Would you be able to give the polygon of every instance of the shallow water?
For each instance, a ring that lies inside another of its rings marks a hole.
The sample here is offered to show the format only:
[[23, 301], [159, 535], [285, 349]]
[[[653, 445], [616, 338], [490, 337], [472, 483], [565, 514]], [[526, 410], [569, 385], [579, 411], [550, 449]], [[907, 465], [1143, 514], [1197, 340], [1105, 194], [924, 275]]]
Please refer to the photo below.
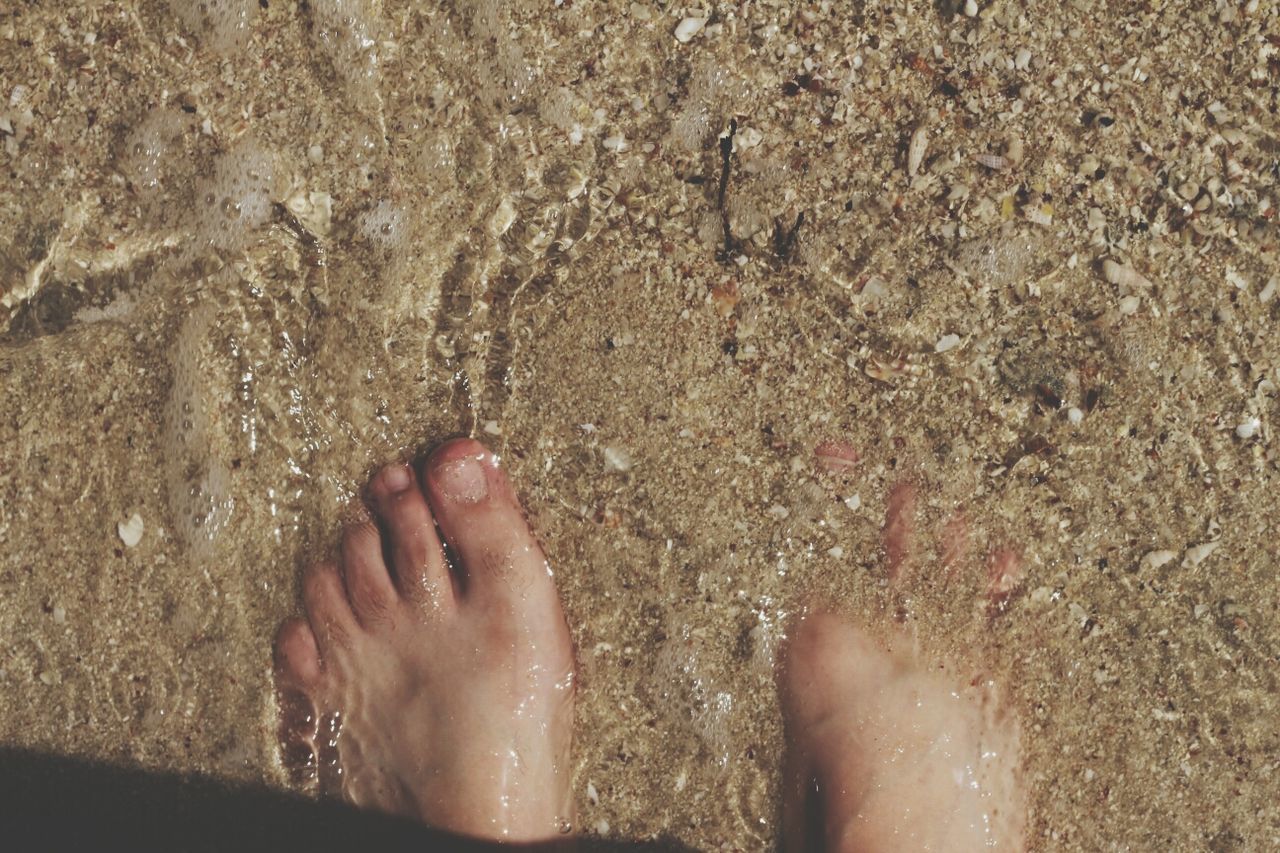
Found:
[[[370, 471], [454, 433], [474, 433], [498, 449], [521, 489], [561, 584], [583, 674], [575, 761], [582, 827], [610, 837], [670, 836], [702, 848], [761, 849], [774, 837], [779, 738], [771, 659], [787, 616], [815, 595], [874, 625], [905, 622], [923, 649], [995, 676], [1021, 720], [1036, 849], [1264, 849], [1279, 840], [1276, 556], [1277, 190], [1279, 23], [1276, 4], [1160, 4], [1135, 10], [1084, 0], [1025, 9], [1013, 3], [903, 4], [895, 8], [720, 3], [687, 43], [673, 36], [693, 6], [315, 1], [128, 2], [0, 11], [0, 371], [6, 404], [0, 426], [0, 743], [282, 786], [267, 659], [273, 627], [296, 610], [297, 569], [331, 548]], [[978, 549], [1017, 547], [1027, 574], [1002, 608], [988, 607], [982, 561], [950, 578], [924, 553], [914, 574], [890, 589], [876, 545], [888, 490], [903, 478], [919, 484], [924, 530], [964, 509]], [[827, 471], [814, 448], [845, 441], [862, 459], [848, 470]], [[144, 532], [131, 548], [118, 527], [137, 513]], [[909, 142], [919, 129], [928, 143], [914, 171]], [[721, 204], [722, 134], [732, 150]]]

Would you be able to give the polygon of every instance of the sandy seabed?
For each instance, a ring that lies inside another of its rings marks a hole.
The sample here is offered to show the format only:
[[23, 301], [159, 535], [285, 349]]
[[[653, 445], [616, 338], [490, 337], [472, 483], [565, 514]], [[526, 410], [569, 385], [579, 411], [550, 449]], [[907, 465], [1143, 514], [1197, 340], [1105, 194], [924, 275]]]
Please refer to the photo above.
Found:
[[[871, 625], [905, 624], [927, 656], [958, 660], [997, 679], [1021, 722], [1034, 849], [1262, 850], [1280, 845], [1280, 586], [1276, 583], [1280, 149], [1280, 13], [1274, 0], [1231, 2], [654, 3], [80, 0], [0, 9], [0, 745], [165, 771], [285, 787], [275, 745], [268, 645], [276, 624], [295, 611], [299, 568], [331, 549], [371, 470], [461, 432], [480, 436], [503, 454], [556, 569], [581, 663], [575, 782], [583, 830], [612, 838], [672, 838], [702, 849], [764, 849], [775, 838], [780, 730], [771, 666], [788, 617], [816, 596]], [[890, 487], [915, 482], [926, 531], [962, 511], [981, 551], [1015, 547], [1025, 571], [993, 607], [982, 561], [949, 576], [925, 553], [908, 583], [888, 586], [876, 541]]]

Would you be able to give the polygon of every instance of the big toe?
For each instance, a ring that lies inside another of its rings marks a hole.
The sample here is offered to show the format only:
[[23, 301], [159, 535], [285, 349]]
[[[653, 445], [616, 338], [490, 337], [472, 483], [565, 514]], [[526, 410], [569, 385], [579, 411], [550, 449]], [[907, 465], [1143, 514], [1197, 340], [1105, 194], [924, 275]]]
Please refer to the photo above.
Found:
[[559, 614], [559, 606], [549, 565], [523, 514], [519, 502], [496, 457], [481, 444], [468, 438], [445, 443], [432, 454], [425, 465], [425, 490], [445, 540], [458, 558], [459, 582], [468, 598], [484, 602], [505, 604], [518, 609], [528, 619], [538, 619], [540, 614]]
[[808, 614], [795, 625], [785, 649], [780, 684], [784, 711], [791, 726], [798, 730], [812, 731], [813, 726], [832, 714], [844, 710], [849, 700], [864, 696], [890, 677], [894, 666], [893, 659], [865, 632], [848, 621], [828, 612], [819, 610]]

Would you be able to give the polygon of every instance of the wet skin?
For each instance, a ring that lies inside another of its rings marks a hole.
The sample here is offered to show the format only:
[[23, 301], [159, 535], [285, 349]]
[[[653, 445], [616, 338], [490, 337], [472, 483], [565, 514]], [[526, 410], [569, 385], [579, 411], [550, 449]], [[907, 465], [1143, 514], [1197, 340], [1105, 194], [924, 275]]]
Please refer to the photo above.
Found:
[[414, 818], [435, 827], [478, 838], [521, 842], [554, 838], [573, 821], [569, 759], [575, 679], [571, 643], [548, 564], [495, 457], [476, 441], [462, 438], [439, 447], [418, 472], [401, 464], [381, 470], [370, 486], [373, 519], [344, 531], [340, 563], [315, 565], [304, 578], [305, 618], [285, 622], [276, 638], [276, 670], [286, 712], [283, 729], [284, 752], [301, 776], [314, 771], [321, 788], [361, 806]]

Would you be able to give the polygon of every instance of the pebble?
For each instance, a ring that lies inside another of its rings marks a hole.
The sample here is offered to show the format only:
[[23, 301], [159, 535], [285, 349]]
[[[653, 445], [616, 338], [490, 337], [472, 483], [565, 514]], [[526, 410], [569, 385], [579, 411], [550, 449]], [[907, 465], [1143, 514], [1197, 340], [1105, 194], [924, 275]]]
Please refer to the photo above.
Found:
[[701, 31], [707, 22], [707, 18], [688, 17], [679, 22], [674, 33], [676, 40], [682, 43], [687, 43], [700, 31]]
[[594, 806], [599, 804], [599, 796], [597, 788], [593, 783], [589, 781], [586, 790], [588, 801]]
[[1261, 424], [1260, 419], [1255, 417], [1245, 419], [1238, 425], [1236, 429], [1237, 436], [1242, 439], [1250, 439], [1256, 434]]
[[966, 16], [971, 17], [975, 17], [978, 13], [979, 9], [976, 0], [966, 0], [963, 11]]
[[1120, 314], [1127, 316], [1137, 312], [1141, 303], [1141, 298], [1135, 295], [1124, 296], [1120, 301], [1119, 306]]
[[1082, 422], [1084, 415], [1080, 408], [1072, 406], [1067, 413], [1067, 418], [1071, 424], [1078, 424]]
[[606, 466], [609, 470], [624, 472], [631, 470], [633, 463], [629, 454], [625, 449], [609, 446], [604, 448], [603, 453]]
[[862, 503], [861, 500], [860, 495], [856, 493], [844, 499], [844, 504], [851, 510], [856, 510], [860, 508]]
[[144, 530], [144, 524], [143, 520], [139, 514], [135, 512], [127, 521], [118, 523], [118, 533], [120, 538], [127, 548], [134, 548], [141, 540]]
[[949, 333], [938, 340], [935, 346], [935, 353], [944, 353], [956, 347], [960, 342], [960, 335], [953, 333]]

